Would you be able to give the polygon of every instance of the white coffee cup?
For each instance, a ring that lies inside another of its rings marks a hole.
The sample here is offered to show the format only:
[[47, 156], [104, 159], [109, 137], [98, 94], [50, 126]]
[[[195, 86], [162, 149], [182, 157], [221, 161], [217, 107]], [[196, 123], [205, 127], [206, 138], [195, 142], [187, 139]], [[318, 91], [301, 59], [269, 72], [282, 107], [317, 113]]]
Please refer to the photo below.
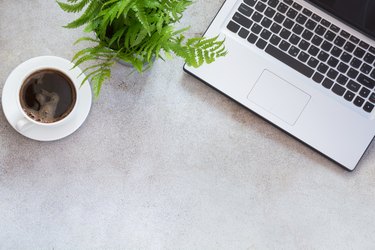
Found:
[[[79, 103], [80, 94], [79, 93], [79, 87], [81, 83], [76, 77], [72, 76], [72, 72], [64, 67], [59, 67], [55, 65], [50, 67], [47, 62], [41, 65], [39, 64], [30, 64], [30, 66], [25, 68], [25, 69], [22, 73], [23, 75], [18, 77], [18, 79], [23, 79], [20, 81], [12, 83], [17, 85], [17, 90], [14, 97], [17, 99], [17, 104], [19, 113], [19, 117], [16, 123], [15, 122], [15, 127], [19, 132], [23, 132], [32, 128], [36, 126], [43, 128], [51, 128], [55, 127], [60, 126], [69, 122], [76, 114], [77, 107], [77, 103]], [[25, 111], [21, 104], [20, 93], [24, 84], [28, 77], [36, 72], [44, 70], [50, 70], [59, 72], [63, 74], [66, 78], [70, 79], [73, 87], [74, 87], [75, 97], [73, 106], [70, 112], [66, 116], [59, 120], [52, 122], [48, 123], [32, 119]], [[44, 58], [48, 60], [48, 56]]]

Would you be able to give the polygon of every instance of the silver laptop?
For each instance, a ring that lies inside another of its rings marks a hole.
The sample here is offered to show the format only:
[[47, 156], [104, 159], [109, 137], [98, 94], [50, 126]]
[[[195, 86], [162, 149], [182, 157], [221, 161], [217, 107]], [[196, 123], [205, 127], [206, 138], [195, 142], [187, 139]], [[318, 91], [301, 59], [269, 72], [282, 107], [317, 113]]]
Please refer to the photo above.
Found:
[[354, 170], [375, 135], [375, 14], [375, 0], [227, 0], [223, 5], [206, 32], [205, 36], [215, 36], [219, 33], [224, 39], [229, 54], [213, 63], [196, 69], [185, 65], [184, 70], [241, 104], [350, 171]]

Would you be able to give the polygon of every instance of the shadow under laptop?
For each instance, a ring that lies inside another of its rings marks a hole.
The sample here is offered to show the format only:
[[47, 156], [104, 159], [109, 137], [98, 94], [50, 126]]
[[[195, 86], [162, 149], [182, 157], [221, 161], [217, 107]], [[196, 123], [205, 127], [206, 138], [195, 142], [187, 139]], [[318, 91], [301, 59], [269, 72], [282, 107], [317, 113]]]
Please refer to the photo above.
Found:
[[[286, 148], [286, 151], [290, 151], [290, 157], [295, 159], [290, 162], [295, 162], [301, 168], [298, 155], [303, 155], [308, 161], [312, 161], [314, 166], [325, 166], [339, 173], [345, 173], [346, 171], [337, 164], [322, 155], [317, 151], [267, 121], [250, 110], [228, 97], [218, 92], [209, 86], [185, 73], [180, 81], [183, 88], [196, 98], [202, 102], [207, 103], [211, 108], [236, 122], [247, 130], [251, 130], [250, 133], [254, 133], [261, 138], [275, 142], [279, 147]], [[268, 156], [271, 157], [272, 153]]]

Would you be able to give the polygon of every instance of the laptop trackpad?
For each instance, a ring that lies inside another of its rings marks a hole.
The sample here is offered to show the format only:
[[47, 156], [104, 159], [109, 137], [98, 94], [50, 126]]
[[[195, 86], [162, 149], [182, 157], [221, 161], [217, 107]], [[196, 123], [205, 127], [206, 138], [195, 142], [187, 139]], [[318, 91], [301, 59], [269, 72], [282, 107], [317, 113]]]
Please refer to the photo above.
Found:
[[249, 94], [247, 98], [259, 106], [291, 125], [294, 125], [309, 101], [311, 96], [299, 89], [295, 86], [279, 77], [273, 73], [265, 69], [262, 74]]

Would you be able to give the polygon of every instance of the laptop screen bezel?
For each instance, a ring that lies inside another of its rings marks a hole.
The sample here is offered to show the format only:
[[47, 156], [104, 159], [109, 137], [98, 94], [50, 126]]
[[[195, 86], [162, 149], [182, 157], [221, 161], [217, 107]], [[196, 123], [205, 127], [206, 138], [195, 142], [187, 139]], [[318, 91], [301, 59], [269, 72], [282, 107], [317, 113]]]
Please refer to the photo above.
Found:
[[[361, 33], [372, 40], [373, 41], [375, 41], [375, 34], [371, 34], [360, 26], [355, 24], [355, 23], [348, 21], [350, 20], [345, 19], [340, 16], [337, 15], [329, 9], [322, 5], [321, 5], [313, 0], [302, 0], [309, 3], [328, 14], [333, 17], [337, 19], [354, 29]], [[373, 32], [375, 33], [375, 31]]]

